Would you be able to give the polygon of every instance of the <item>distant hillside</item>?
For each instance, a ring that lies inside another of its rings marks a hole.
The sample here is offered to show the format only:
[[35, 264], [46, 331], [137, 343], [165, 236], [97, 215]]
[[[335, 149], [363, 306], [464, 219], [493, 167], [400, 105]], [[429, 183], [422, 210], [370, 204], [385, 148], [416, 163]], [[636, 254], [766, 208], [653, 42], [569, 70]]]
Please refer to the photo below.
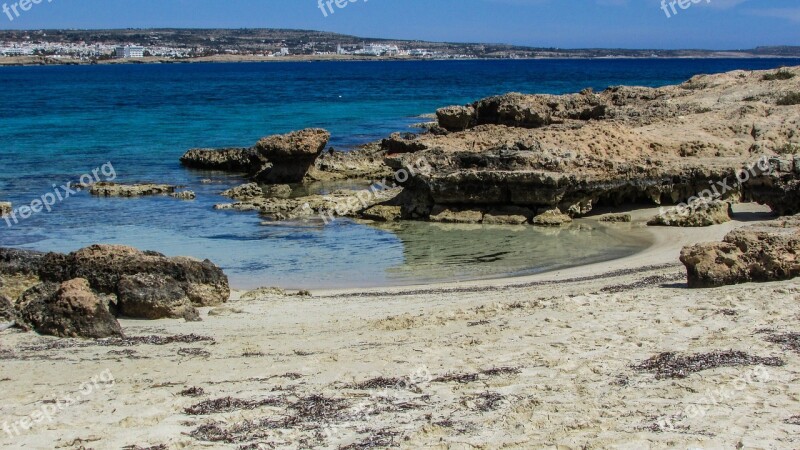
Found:
[[737, 57], [760, 56], [800, 57], [800, 46], [759, 47], [751, 50], [712, 51], [704, 50], [566, 49], [517, 46], [501, 44], [425, 42], [421, 41], [365, 38], [334, 33], [306, 30], [269, 29], [119, 29], [115, 30], [0, 30], [0, 47], [24, 47], [39, 56], [70, 55], [70, 50], [78, 46], [102, 46], [102, 52], [88, 54], [84, 51], [76, 56], [92, 58], [110, 57], [111, 48], [117, 45], [130, 44], [151, 48], [181, 49], [175, 52], [185, 58], [206, 57], [225, 54], [248, 55], [263, 55], [287, 49], [291, 55], [315, 55], [335, 53], [340, 47], [354, 49], [371, 44], [395, 45], [404, 50], [423, 48], [429, 51], [425, 56], [482, 58], [583, 57], [591, 58], [610, 57]]

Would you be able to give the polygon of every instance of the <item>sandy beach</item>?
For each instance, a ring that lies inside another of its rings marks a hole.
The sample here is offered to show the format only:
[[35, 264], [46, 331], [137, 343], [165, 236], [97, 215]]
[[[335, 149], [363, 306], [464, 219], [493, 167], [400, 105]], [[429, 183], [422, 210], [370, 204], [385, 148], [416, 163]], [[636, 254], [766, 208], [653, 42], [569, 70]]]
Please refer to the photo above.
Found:
[[[654, 244], [644, 252], [623, 259], [529, 277], [468, 283], [351, 291], [318, 291], [309, 296], [235, 292], [226, 306], [201, 309], [202, 322], [119, 320], [127, 337], [159, 337], [100, 345], [7, 330], [0, 334], [3, 398], [0, 443], [4, 448], [120, 449], [159, 448], [415, 448], [465, 449], [470, 448], [624, 448], [781, 449], [798, 448], [800, 355], [767, 340], [772, 335], [796, 331], [800, 281], [748, 284], [705, 290], [687, 290], [685, 272], [677, 258], [682, 245], [718, 239], [735, 227], [768, 218], [761, 208], [738, 204], [733, 222], [706, 228], [648, 228]], [[758, 357], [778, 357], [783, 363], [709, 369], [689, 374], [684, 378], [666, 378], [632, 367], [664, 351], [690, 354], [734, 350]], [[619, 227], [641, 227], [654, 210], [635, 211], [634, 222]]]

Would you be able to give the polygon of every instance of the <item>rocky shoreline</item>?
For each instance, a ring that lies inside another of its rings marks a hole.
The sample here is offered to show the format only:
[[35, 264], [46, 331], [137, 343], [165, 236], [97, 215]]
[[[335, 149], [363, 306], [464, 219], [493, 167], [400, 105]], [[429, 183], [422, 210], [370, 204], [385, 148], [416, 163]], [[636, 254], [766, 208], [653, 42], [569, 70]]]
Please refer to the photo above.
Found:
[[[736, 72], [696, 77], [680, 85], [660, 88], [614, 87], [597, 94], [589, 90], [567, 96], [513, 94], [482, 99], [470, 105], [446, 107], [437, 111], [437, 122], [419, 134], [398, 133], [348, 153], [326, 148], [331, 135], [323, 129], [307, 129], [263, 138], [249, 148], [191, 149], [180, 160], [189, 169], [239, 173], [250, 182], [221, 193], [234, 201], [215, 205], [218, 210], [257, 211], [266, 221], [333, 220], [338, 216], [374, 221], [421, 220], [437, 222], [558, 227], [594, 213], [597, 208], [616, 213], [599, 218], [612, 223], [629, 222], [632, 205], [674, 205], [647, 221], [652, 226], [705, 227], [728, 222], [736, 202], [757, 202], [768, 205], [777, 216], [800, 213], [800, 140], [800, 107], [782, 101], [800, 88], [800, 67], [767, 72]], [[147, 319], [176, 318], [198, 320], [197, 307], [220, 305], [229, 299], [228, 277], [214, 264], [118, 246], [96, 245], [67, 255], [0, 249], [0, 309], [3, 323], [52, 335], [96, 338], [122, 335], [115, 317]], [[684, 249], [680, 260], [686, 265], [690, 288], [792, 278], [800, 273], [792, 256], [800, 251], [800, 221], [790, 216], [766, 227], [733, 231], [722, 243], [700, 244]], [[165, 194], [188, 201], [196, 194], [168, 184], [135, 184], [97, 183], [86, 188], [97, 197], [131, 197]], [[312, 183], [346, 181], [363, 187], [313, 193]]]
[[[738, 71], [716, 75], [699, 75], [680, 85], [658, 88], [615, 86], [597, 94], [590, 90], [568, 95], [531, 95], [515, 93], [483, 99], [470, 105], [446, 107], [437, 111], [437, 124], [420, 134], [398, 133], [354, 152], [323, 151], [329, 135], [322, 130], [307, 130], [266, 138], [250, 149], [190, 150], [180, 159], [187, 167], [244, 173], [261, 185], [348, 179], [401, 187], [391, 199], [347, 206], [340, 215], [381, 220], [423, 220], [464, 223], [498, 223], [552, 225], [591, 214], [594, 207], [619, 207], [632, 204], [670, 205], [701, 200], [762, 202], [780, 215], [799, 213], [798, 180], [800, 173], [800, 145], [795, 132], [800, 126], [800, 108], [780, 101], [800, 91], [800, 67], [772, 71], [754, 72]], [[277, 201], [268, 193], [223, 206], [219, 209], [257, 210], [274, 221], [319, 216], [348, 200], [344, 191], [320, 207], [320, 198], [289, 195], [296, 202]], [[663, 225], [718, 224], [719, 218], [691, 220], [660, 220]], [[707, 214], [708, 208], [691, 208], [691, 214]], [[300, 215], [296, 205], [310, 204]], [[389, 213], [375, 215], [376, 205]]]

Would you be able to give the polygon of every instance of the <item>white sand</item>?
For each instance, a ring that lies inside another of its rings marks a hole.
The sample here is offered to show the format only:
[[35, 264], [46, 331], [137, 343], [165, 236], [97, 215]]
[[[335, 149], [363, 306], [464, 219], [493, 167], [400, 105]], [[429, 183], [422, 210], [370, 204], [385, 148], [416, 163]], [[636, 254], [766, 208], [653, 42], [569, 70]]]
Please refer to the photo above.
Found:
[[[763, 327], [780, 332], [798, 331], [800, 281], [735, 286], [709, 290], [686, 290], [682, 267], [676, 257], [686, 243], [719, 239], [742, 221], [702, 229], [654, 228], [654, 245], [642, 253], [621, 260], [522, 278], [419, 287], [315, 292], [313, 299], [286, 295], [241, 301], [239, 292], [225, 307], [203, 310], [203, 322], [123, 320], [122, 325], [129, 336], [195, 334], [214, 337], [216, 343], [71, 348], [59, 350], [25, 351], [22, 347], [55, 340], [10, 330], [0, 333], [0, 350], [16, 349], [16, 356], [2, 359], [0, 417], [10, 425], [47, 406], [45, 402], [70, 393], [78, 400], [54, 416], [13, 437], [0, 430], [2, 448], [114, 449], [162, 444], [169, 448], [237, 448], [250, 442], [262, 442], [262, 448], [335, 448], [372, 438], [408, 448], [619, 448], [788, 449], [800, 447], [800, 427], [785, 422], [800, 413], [800, 356], [764, 340]], [[786, 366], [717, 368], [696, 373], [684, 379], [659, 379], [630, 367], [665, 350], [692, 353], [731, 349], [784, 358]], [[262, 425], [262, 438], [238, 443], [204, 442], [187, 435], [200, 425], [217, 422], [230, 426], [248, 419], [297, 417], [297, 422], [274, 429]], [[279, 398], [276, 404], [203, 416], [187, 415], [182, 409], [201, 401], [228, 396], [248, 400]], [[341, 409], [320, 420], [303, 415], [290, 406], [314, 394], [341, 400]], [[349, 384], [374, 378], [412, 376], [413, 383], [389, 389], [357, 389]], [[472, 374], [497, 367], [518, 367], [520, 372], [496, 375], [480, 374], [471, 381], [431, 381], [446, 374]], [[83, 383], [109, 369], [116, 383], [96, 386], [88, 395], [76, 394]], [[204, 388], [206, 395], [194, 399], [177, 394], [190, 385]], [[662, 417], [671, 417], [673, 429], [658, 430], [656, 425]], [[204, 349], [209, 355], [179, 355], [179, 349]], [[137, 359], [108, 352], [132, 349]], [[607, 286], [617, 286], [618, 293], [599, 292]], [[638, 218], [652, 215], [653, 211], [641, 211]], [[736, 382], [747, 374], [751, 382]]]

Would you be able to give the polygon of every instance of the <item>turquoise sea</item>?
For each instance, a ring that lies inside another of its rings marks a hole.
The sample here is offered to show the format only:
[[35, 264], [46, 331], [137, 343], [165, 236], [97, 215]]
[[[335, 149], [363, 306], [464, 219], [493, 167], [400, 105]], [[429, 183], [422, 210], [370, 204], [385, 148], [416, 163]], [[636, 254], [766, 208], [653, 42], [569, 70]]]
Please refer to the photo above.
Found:
[[409, 125], [423, 121], [419, 116], [446, 105], [467, 103], [482, 97], [514, 91], [533, 93], [568, 93], [591, 87], [597, 90], [620, 84], [654, 86], [678, 83], [698, 73], [714, 73], [737, 69], [765, 69], [800, 64], [798, 59], [567, 60], [271, 63], [13, 67], [0, 68], [0, 199], [21, 206], [111, 161], [119, 182], [159, 182], [183, 185], [199, 194], [196, 201], [184, 202], [169, 198], [96, 199], [83, 192], [57, 203], [51, 212], [41, 212], [12, 226], [0, 220], [0, 246], [67, 252], [94, 243], [121, 243], [168, 254], [209, 258], [224, 268], [235, 287], [279, 286], [301, 288], [368, 286], [482, 278], [531, 273], [627, 255], [642, 247], [621, 233], [583, 224], [559, 231], [524, 228], [469, 227], [414, 223], [375, 227], [339, 220], [325, 227], [315, 223], [266, 226], [256, 214], [213, 211], [213, 205], [227, 200], [217, 194], [243, 181], [236, 176], [183, 169], [177, 160], [190, 147], [250, 146], [262, 136], [309, 127], [323, 127], [332, 132], [331, 146], [341, 150], [381, 138], [394, 131], [410, 131]]

